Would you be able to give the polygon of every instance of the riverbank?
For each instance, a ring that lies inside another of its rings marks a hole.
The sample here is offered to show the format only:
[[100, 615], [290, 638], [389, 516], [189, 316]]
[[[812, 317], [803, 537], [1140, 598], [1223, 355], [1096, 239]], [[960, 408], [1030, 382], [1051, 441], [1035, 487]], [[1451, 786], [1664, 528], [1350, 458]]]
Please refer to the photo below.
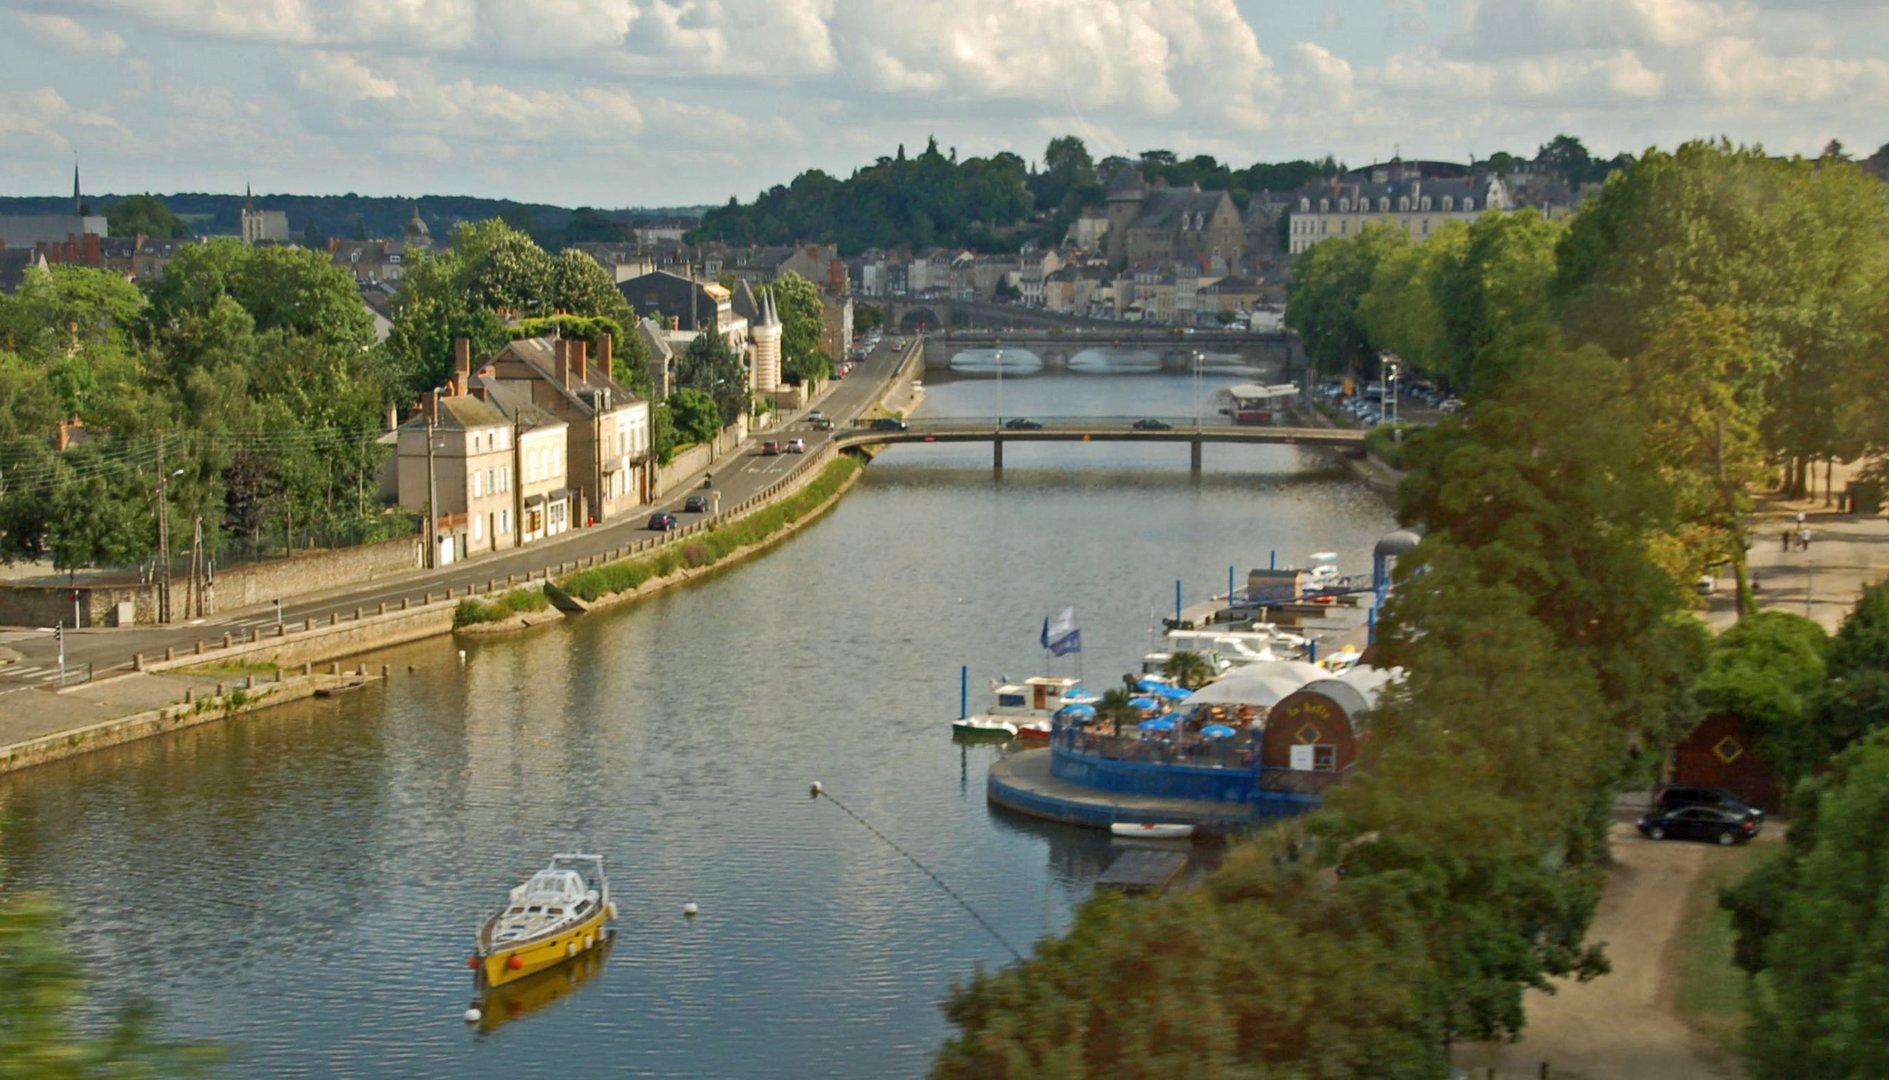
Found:
[[[279, 674], [299, 667], [311, 669], [378, 650], [456, 632], [461, 604], [497, 602], [520, 587], [511, 577], [487, 582], [480, 602], [478, 588], [423, 595], [420, 602], [355, 609], [350, 619], [337, 612], [322, 624], [310, 619], [295, 627], [285, 624], [225, 633], [221, 641], [198, 641], [187, 651], [168, 646], [164, 657], [135, 657], [131, 672], [57, 691], [31, 687], [0, 697], [0, 705], [34, 696], [29, 708], [0, 709], [0, 773], [29, 767], [228, 716], [305, 699], [324, 687], [319, 675], [309, 682]], [[849, 464], [831, 493], [757, 540], [729, 548], [706, 565], [688, 565], [691, 537], [697, 544], [712, 527], [730, 528], [769, 512], [819, 481], [842, 457], [828, 447], [788, 479], [764, 491], [717, 522], [700, 525], [658, 542], [628, 546], [643, 557], [681, 561], [626, 591], [598, 597], [588, 608], [635, 600], [753, 556], [782, 541], [824, 514], [852, 487], [862, 469]], [[632, 561], [620, 550], [616, 558], [594, 557], [545, 569], [537, 578], [540, 588], [602, 567]], [[563, 614], [552, 607], [476, 624], [475, 633], [505, 632], [556, 621]], [[276, 678], [246, 674], [218, 680], [204, 671], [273, 672]]]

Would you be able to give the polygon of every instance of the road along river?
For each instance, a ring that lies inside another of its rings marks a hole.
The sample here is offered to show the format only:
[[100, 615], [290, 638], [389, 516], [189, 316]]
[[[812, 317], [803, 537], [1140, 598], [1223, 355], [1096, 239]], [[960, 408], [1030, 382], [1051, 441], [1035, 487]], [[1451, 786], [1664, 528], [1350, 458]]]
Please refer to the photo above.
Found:
[[[1107, 837], [993, 813], [982, 790], [990, 749], [952, 745], [960, 663], [971, 665], [974, 705], [990, 677], [1049, 671], [1036, 642], [1044, 616], [1073, 605], [1084, 636], [1083, 675], [1104, 687], [1136, 664], [1181, 578], [1190, 600], [1224, 589], [1228, 571], [1335, 549], [1350, 572], [1368, 572], [1371, 544], [1394, 526], [1384, 504], [1315, 452], [1291, 447], [1208, 447], [1202, 481], [1191, 483], [1184, 446], [1011, 445], [1000, 480], [983, 445], [891, 448], [828, 517], [768, 554], [645, 602], [511, 638], [427, 642], [371, 658], [395, 666], [391, 683], [343, 698], [295, 705], [0, 778], [0, 798], [18, 826], [6, 834], [0, 887], [53, 889], [69, 908], [73, 943], [108, 1000], [139, 992], [163, 1002], [165, 1034], [234, 1043], [237, 1076], [547, 1077], [571, 1068], [647, 1077], [880, 1077], [921, 1075], [948, 1029], [937, 1007], [953, 980], [1010, 954], [931, 880], [833, 806], [806, 795], [814, 779], [941, 876], [1018, 948], [1063, 929], [1111, 854]], [[619, 939], [601, 965], [477, 1026], [461, 1022], [471, 983], [464, 962], [477, 920], [554, 850], [603, 853], [620, 910]], [[1193, 376], [1101, 372], [1004, 379], [1005, 415], [1190, 415], [1196, 402]], [[925, 415], [994, 415], [994, 379], [933, 375]], [[1203, 392], [1244, 379], [1220, 372]]]

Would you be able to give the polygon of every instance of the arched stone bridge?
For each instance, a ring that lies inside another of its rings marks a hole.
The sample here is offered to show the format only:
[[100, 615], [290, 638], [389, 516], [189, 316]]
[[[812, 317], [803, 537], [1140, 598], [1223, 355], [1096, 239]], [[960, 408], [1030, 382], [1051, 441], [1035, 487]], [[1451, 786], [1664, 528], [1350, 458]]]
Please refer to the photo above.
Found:
[[1265, 332], [1205, 332], [1179, 335], [1168, 329], [1113, 327], [1105, 330], [1070, 332], [1008, 332], [958, 331], [925, 335], [924, 367], [934, 370], [951, 368], [953, 359], [965, 351], [1017, 349], [1040, 357], [1046, 370], [1068, 369], [1072, 357], [1091, 349], [1111, 349], [1138, 351], [1152, 354], [1165, 372], [1182, 373], [1192, 370], [1196, 353], [1237, 355], [1247, 365], [1255, 369], [1255, 381], [1277, 381], [1302, 371], [1303, 353], [1296, 335]]

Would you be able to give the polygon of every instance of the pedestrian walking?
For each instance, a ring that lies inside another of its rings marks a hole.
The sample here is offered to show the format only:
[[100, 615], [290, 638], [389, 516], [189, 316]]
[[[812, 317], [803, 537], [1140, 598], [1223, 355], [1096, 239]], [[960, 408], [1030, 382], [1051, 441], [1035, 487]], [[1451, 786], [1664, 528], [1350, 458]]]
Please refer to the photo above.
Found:
[[1798, 537], [1798, 545], [1800, 550], [1807, 550], [1810, 542], [1810, 531], [1807, 526], [1799, 528]]
[[1787, 552], [1792, 549], [1793, 532], [1791, 528], [1787, 527], [1783, 530], [1782, 537], [1782, 551]]
[[1800, 528], [1806, 524], [1806, 512], [1800, 511], [1795, 514], [1795, 522]]

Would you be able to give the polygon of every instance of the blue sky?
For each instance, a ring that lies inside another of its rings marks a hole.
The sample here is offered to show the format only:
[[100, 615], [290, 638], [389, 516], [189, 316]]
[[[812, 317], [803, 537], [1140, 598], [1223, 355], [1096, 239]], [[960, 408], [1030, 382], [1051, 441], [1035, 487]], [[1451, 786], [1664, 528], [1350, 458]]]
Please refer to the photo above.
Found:
[[1889, 139], [1889, 4], [1856, 0], [1394, 0], [1294, 4], [1261, 0], [571, 0], [0, 0], [10, 63], [0, 70], [0, 194], [54, 194], [67, 190], [76, 153], [91, 191], [238, 191], [398, 195], [457, 193], [609, 207], [725, 202], [817, 166], [842, 175], [902, 142], [915, 151], [929, 134], [965, 155], [1010, 150], [1034, 160], [1052, 135], [1078, 133], [1097, 156], [1158, 147], [1240, 163], [1331, 155], [1355, 164], [1392, 155], [1454, 159], [1502, 150], [1526, 154], [1562, 131], [1580, 136], [1598, 155], [1720, 134], [1779, 152], [1814, 154], [1832, 137], [1864, 156]]

